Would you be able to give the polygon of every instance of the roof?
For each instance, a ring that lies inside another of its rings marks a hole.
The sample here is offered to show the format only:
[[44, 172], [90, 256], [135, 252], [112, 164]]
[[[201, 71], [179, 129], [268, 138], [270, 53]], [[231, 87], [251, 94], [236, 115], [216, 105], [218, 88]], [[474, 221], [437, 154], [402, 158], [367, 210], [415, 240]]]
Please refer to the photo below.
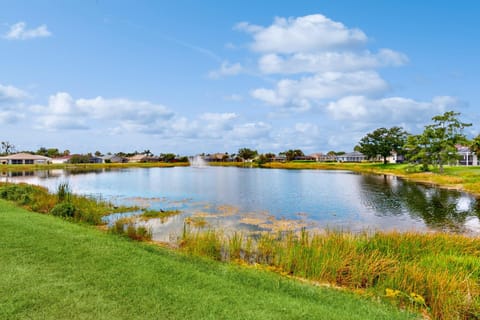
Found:
[[353, 152], [348, 153], [341, 155], [337, 156], [339, 157], [365, 157], [365, 155], [359, 152], [355, 151]]
[[455, 146], [458, 152], [471, 152], [470, 148], [466, 146], [463, 146], [458, 144], [456, 145]]
[[138, 154], [136, 155], [135, 155], [131, 157], [127, 158], [130, 160], [144, 160], [142, 159], [149, 158], [144, 154]]
[[105, 160], [109, 160], [114, 158], [118, 158], [121, 159], [123, 158], [115, 154], [111, 154], [113, 155], [107, 155], [99, 157]]
[[72, 156], [68, 155], [69, 156], [56, 157], [51, 160], [67, 160], [72, 158]]
[[27, 153], [16, 153], [18, 154], [14, 154], [6, 156], [0, 157], [0, 159], [9, 160], [44, 160], [49, 161], [52, 159], [50, 158], [45, 156], [35, 155]]

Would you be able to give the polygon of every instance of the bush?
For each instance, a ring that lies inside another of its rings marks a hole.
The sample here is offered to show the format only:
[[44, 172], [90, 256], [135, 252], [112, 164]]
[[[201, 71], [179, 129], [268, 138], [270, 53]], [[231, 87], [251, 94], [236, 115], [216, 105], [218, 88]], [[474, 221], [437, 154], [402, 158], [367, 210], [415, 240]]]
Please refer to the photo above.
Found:
[[50, 212], [52, 215], [57, 216], [68, 218], [72, 218], [75, 216], [76, 210], [76, 209], [74, 205], [68, 202], [64, 202], [62, 203], [56, 204]]

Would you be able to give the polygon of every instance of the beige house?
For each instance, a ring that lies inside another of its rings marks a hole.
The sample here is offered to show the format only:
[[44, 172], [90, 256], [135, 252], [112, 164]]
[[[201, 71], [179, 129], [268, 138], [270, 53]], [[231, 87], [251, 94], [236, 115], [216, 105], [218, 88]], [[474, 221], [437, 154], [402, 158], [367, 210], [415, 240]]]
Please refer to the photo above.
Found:
[[158, 162], [159, 160], [159, 158], [146, 155], [147, 154], [138, 154], [128, 158], [128, 162], [131, 163], [136, 163], [153, 162]]
[[16, 153], [18, 154], [14, 154], [6, 156], [0, 157], [0, 164], [4, 165], [27, 164], [47, 164], [52, 162], [52, 159], [48, 157], [37, 155], [30, 154], [26, 153]]
[[316, 160], [314, 161], [320, 162], [335, 161], [336, 159], [334, 155], [329, 155], [321, 153], [315, 153], [308, 155]]

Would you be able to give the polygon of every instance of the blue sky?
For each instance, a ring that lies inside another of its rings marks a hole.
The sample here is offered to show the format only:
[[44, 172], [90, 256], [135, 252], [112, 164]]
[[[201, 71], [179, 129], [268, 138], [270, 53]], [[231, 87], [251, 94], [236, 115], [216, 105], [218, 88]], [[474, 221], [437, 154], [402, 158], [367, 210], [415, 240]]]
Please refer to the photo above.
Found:
[[480, 28], [477, 17], [480, 7], [475, 1], [108, 1], [0, 1], [0, 140], [13, 142], [19, 150], [35, 150], [42, 146], [69, 149], [74, 152], [151, 150], [155, 153], [172, 152], [182, 154], [225, 152], [235, 153], [241, 147], [255, 148], [262, 152], [277, 152], [299, 147], [307, 153], [335, 150], [350, 151], [362, 136], [379, 127], [402, 126], [416, 134], [434, 115], [450, 110], [462, 112], [462, 119], [473, 124], [467, 133], [471, 136], [478, 134], [480, 126], [478, 85], [480, 46], [478, 41]]

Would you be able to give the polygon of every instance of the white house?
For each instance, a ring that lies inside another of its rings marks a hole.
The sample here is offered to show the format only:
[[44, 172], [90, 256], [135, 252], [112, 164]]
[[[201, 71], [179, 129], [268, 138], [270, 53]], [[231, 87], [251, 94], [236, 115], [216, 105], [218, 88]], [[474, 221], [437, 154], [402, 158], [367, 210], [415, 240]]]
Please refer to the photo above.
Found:
[[64, 164], [69, 162], [69, 160], [73, 157], [71, 156], [61, 156], [63, 157], [52, 158], [52, 164]]
[[48, 157], [37, 155], [30, 154], [26, 153], [16, 153], [18, 154], [14, 154], [6, 156], [0, 157], [0, 164], [6, 165], [25, 164], [47, 164], [52, 162], [52, 159]]
[[347, 153], [342, 155], [338, 155], [336, 156], [336, 160], [340, 162], [361, 162], [366, 160], [366, 156], [359, 152], [355, 151], [353, 152]]
[[474, 165], [475, 166], [479, 165], [477, 155], [471, 151], [468, 147], [459, 145], [454, 146], [456, 147], [459, 157], [458, 164], [461, 165], [470, 166]]

